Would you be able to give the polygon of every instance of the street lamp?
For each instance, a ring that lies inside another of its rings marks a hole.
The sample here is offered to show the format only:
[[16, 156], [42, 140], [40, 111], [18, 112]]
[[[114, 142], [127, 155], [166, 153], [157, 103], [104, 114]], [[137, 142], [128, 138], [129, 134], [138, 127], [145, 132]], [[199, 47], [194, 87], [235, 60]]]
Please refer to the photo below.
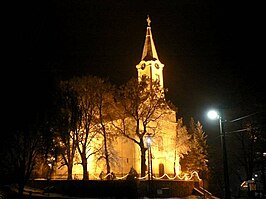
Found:
[[147, 138], [148, 154], [148, 180], [152, 179], [152, 158], [151, 149], [152, 139], [150, 134], [148, 134]]
[[219, 121], [220, 136], [221, 140], [221, 145], [223, 156], [223, 161], [224, 179], [224, 198], [226, 199], [230, 199], [230, 192], [229, 177], [228, 170], [227, 155], [226, 144], [225, 137], [225, 133], [223, 129], [223, 125], [225, 121], [226, 120], [223, 120], [221, 115], [216, 111], [214, 110], [212, 110], [207, 113], [209, 114], [207, 114], [209, 118], [215, 120], [213, 119], [218, 119]]

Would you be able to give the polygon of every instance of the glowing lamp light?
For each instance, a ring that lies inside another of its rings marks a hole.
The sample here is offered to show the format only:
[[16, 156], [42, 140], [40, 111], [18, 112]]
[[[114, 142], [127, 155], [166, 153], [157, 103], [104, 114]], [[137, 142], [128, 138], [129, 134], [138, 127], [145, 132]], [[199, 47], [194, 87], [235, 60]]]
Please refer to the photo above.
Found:
[[207, 114], [208, 118], [209, 118], [213, 120], [219, 119], [220, 116], [219, 116], [218, 112], [214, 110], [210, 110]]
[[152, 141], [150, 136], [148, 136], [147, 139], [147, 143], [150, 147]]

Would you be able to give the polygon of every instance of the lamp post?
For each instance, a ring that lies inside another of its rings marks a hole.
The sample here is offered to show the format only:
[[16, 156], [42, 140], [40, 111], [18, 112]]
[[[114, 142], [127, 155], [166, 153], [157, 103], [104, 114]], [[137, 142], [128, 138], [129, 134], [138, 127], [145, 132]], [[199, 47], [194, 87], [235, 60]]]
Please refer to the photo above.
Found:
[[219, 121], [219, 126], [221, 142], [221, 147], [223, 155], [223, 162], [224, 180], [224, 197], [225, 199], [229, 199], [231, 198], [230, 193], [229, 177], [228, 170], [227, 155], [226, 144], [225, 137], [225, 133], [223, 127], [223, 123], [224, 125], [225, 120], [222, 120], [222, 118], [217, 111], [212, 110], [208, 112], [208, 117], [211, 119], [218, 119]]
[[151, 149], [151, 145], [152, 141], [151, 136], [149, 133], [147, 139], [148, 153], [148, 180], [151, 180], [152, 178], [152, 164]]
[[151, 180], [153, 179], [152, 170], [152, 155], [151, 150], [152, 138], [150, 133], [147, 134], [147, 138], [146, 142], [147, 140], [148, 154], [148, 195], [152, 196], [153, 194], [153, 185]]

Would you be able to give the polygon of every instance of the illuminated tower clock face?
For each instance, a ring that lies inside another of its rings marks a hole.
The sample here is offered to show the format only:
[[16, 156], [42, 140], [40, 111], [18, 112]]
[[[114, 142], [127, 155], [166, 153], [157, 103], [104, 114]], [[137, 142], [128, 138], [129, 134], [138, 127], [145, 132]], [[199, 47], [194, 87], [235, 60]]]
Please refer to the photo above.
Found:
[[146, 66], [146, 64], [144, 62], [141, 66], [141, 69], [144, 70]]
[[157, 63], [155, 63], [155, 66], [158, 70], [159, 68], [159, 64]]

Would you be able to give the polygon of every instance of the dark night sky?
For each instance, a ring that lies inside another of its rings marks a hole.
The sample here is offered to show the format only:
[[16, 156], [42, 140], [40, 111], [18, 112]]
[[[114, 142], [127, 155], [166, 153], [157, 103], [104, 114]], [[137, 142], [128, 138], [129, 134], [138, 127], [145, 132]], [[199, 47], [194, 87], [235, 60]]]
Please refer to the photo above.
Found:
[[[265, 76], [262, 72], [265, 62], [262, 58], [264, 50], [262, 43], [262, 31], [264, 23], [262, 19], [262, 6], [251, 2], [224, 2], [192, 0], [188, 1], [151, 1], [71, 0], [51, 0], [49, 1], [29, 1], [10, 6], [10, 12], [6, 15], [7, 23], [5, 42], [8, 61], [5, 74], [12, 79], [8, 88], [4, 87], [7, 102], [12, 102], [17, 118], [22, 117], [31, 108], [43, 107], [49, 100], [51, 80], [51, 72], [62, 78], [66, 78], [82, 74], [90, 74], [108, 78], [117, 84], [124, 83], [132, 77], [137, 75], [135, 66], [140, 60], [146, 32], [146, 15], [150, 14], [153, 37], [160, 61], [165, 64], [164, 73], [165, 86], [169, 89], [168, 98], [179, 108], [178, 117], [191, 117], [204, 122], [206, 109], [211, 106], [235, 105], [239, 103], [241, 90], [249, 96], [260, 93], [264, 94], [263, 87], [265, 83]], [[255, 77], [262, 77], [262, 79], [255, 79]]]

